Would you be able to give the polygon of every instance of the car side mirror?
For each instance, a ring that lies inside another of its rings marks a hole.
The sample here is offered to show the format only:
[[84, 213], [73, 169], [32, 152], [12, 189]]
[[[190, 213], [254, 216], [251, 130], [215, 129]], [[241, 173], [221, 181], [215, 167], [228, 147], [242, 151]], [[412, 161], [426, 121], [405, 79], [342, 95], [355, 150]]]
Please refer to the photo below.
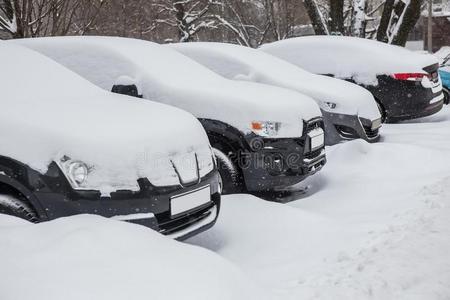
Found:
[[143, 96], [144, 95], [139, 95], [139, 93], [138, 89], [136, 85], [132, 84], [133, 85], [114, 85], [112, 88], [111, 92], [121, 94], [139, 98], [142, 98]]
[[144, 97], [143, 96], [142, 94], [139, 94], [139, 90], [136, 84], [132, 83], [136, 81], [131, 78], [127, 76], [120, 76], [116, 81], [113, 86], [111, 90], [111, 92], [130, 96], [140, 98]]

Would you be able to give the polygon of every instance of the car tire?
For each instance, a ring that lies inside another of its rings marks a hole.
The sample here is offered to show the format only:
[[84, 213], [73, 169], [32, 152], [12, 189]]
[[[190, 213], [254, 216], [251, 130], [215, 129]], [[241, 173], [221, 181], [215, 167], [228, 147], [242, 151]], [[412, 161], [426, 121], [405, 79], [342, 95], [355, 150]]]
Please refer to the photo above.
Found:
[[387, 120], [387, 113], [385, 109], [378, 99], [375, 99], [379, 110], [380, 111], [382, 123], [385, 123]]
[[218, 171], [219, 171], [221, 188], [224, 195], [229, 194], [233, 194], [238, 193], [243, 191], [243, 186], [241, 177], [240, 172], [238, 168], [232, 160], [223, 152], [217, 148], [213, 148], [213, 152], [216, 158]]
[[4, 194], [0, 194], [0, 213], [18, 217], [23, 219], [34, 223], [38, 221], [37, 215], [33, 209], [25, 202], [10, 195]]

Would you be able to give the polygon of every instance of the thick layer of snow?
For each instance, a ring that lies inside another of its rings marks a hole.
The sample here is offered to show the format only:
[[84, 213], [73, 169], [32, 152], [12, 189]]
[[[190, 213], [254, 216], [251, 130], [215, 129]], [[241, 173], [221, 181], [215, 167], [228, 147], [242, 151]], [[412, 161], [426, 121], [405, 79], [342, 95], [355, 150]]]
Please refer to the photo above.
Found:
[[203, 169], [202, 173], [212, 170], [212, 155], [207, 137], [200, 123], [190, 114], [176, 108], [154, 102], [108, 93], [51, 60], [31, 50], [4, 42], [0, 44], [0, 63], [2, 70], [0, 74], [1, 89], [0, 132], [1, 139], [0, 154], [18, 160], [43, 173], [47, 170], [49, 163], [60, 160], [63, 156], [82, 161], [93, 168], [83, 188], [101, 190], [105, 195], [117, 189], [130, 188], [137, 188], [137, 179], [146, 177], [155, 185], [179, 185], [179, 180], [170, 161], [176, 165], [184, 180], [196, 175], [195, 152], [198, 156]]
[[199, 118], [220, 120], [233, 126], [245, 133], [251, 132], [251, 121], [273, 121], [282, 123], [278, 137], [297, 137], [303, 131], [301, 119], [308, 120], [320, 115], [320, 110], [314, 101], [308, 97], [293, 91], [255, 83], [227, 80], [183, 55], [157, 44], [141, 40], [105, 37], [61, 37], [59, 38], [48, 38], [15, 40], [14, 42], [41, 52], [74, 71], [106, 90], [110, 90], [117, 79], [124, 75], [135, 79], [145, 98], [176, 106], [190, 112]]
[[250, 195], [234, 195], [223, 197], [221, 215], [216, 226], [207, 232], [189, 240], [189, 244], [200, 245], [222, 256], [227, 262], [208, 251], [169, 240], [144, 227], [91, 216], [80, 216], [62, 219], [35, 226], [15, 218], [0, 215], [0, 255], [3, 259], [0, 270], [0, 296], [1, 300], [104, 299], [162, 300], [183, 299], [262, 299], [266, 296], [281, 300], [316, 299], [413, 299], [442, 300], [450, 298], [450, 175], [450, 109], [446, 107], [432, 117], [401, 124], [386, 124], [382, 142], [373, 145], [357, 140], [329, 147], [329, 162], [322, 172], [315, 175], [301, 186], [306, 188], [306, 194], [294, 193], [288, 198], [299, 199], [286, 204], [267, 202]]
[[254, 283], [233, 265], [207, 250], [173, 241], [147, 228], [122, 222], [86, 215], [64, 218], [36, 225], [0, 214], [0, 254], [2, 261], [0, 272], [0, 299], [5, 300], [81, 300], [152, 299], [165, 300], [183, 299], [202, 300], [233, 300], [266, 299], [261, 288], [257, 289]]
[[[230, 79], [252, 81], [292, 89], [314, 98], [322, 109], [335, 113], [355, 115], [372, 120], [382, 118], [372, 94], [365, 89], [349, 82], [319, 75], [315, 75], [276, 57], [255, 49], [232, 44], [214, 43], [179, 43], [167, 45], [223, 76]], [[336, 108], [332, 110], [324, 102], [331, 102], [337, 104]]]
[[266, 52], [286, 60], [311, 72], [318, 74], [331, 74], [339, 78], [351, 78], [359, 83], [369, 85], [377, 85], [377, 75], [389, 75], [397, 73], [424, 73], [423, 68], [438, 63], [437, 59], [434, 56], [426, 54], [419, 54], [401, 47], [366, 39], [353, 37], [331, 36], [310, 36], [308, 37], [293, 38], [264, 45], [260, 48]]
[[[190, 243], [206, 247], [232, 261], [258, 280], [261, 286], [269, 287], [281, 299], [449, 299], [450, 295], [450, 197], [450, 109], [444, 108], [440, 113], [419, 123], [385, 125], [384, 140], [376, 145], [357, 140], [334, 146], [328, 148], [328, 163], [321, 173], [317, 174], [301, 185], [308, 188], [302, 199], [285, 204], [269, 203], [252, 196], [238, 195], [223, 197], [220, 222], [210, 231], [192, 239]], [[294, 193], [290, 198], [300, 198], [302, 193]]]

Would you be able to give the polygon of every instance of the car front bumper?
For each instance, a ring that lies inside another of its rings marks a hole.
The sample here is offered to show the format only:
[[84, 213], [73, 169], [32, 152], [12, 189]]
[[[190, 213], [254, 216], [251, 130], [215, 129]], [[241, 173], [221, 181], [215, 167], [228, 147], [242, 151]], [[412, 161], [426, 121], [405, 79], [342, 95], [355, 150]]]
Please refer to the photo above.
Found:
[[[259, 138], [253, 135], [247, 137], [250, 145], [253, 150], [242, 153], [239, 159], [239, 163], [242, 170], [245, 183], [247, 190], [251, 192], [281, 190], [298, 183], [307, 177], [313, 175], [323, 167], [326, 163], [325, 149], [323, 144], [311, 150], [311, 139], [306, 132], [302, 138], [264, 139]], [[319, 124], [323, 124], [321, 120]], [[323, 129], [323, 125], [319, 126]]]
[[354, 115], [350, 115], [334, 113], [322, 110], [323, 117], [324, 121], [326, 138], [325, 139], [326, 145], [334, 145], [344, 140], [363, 139], [371, 143], [379, 141], [380, 137], [379, 130], [381, 127], [381, 119], [374, 120], [370, 120]]
[[[46, 189], [34, 193], [45, 211], [46, 216], [41, 216], [41, 220], [51, 220], [61, 217], [79, 214], [94, 214], [109, 218], [120, 220], [142, 225], [153, 229], [163, 234], [176, 239], [182, 240], [208, 229], [213, 226], [217, 219], [220, 209], [220, 203], [221, 199], [218, 182], [218, 171], [213, 171], [191, 186], [154, 187], [146, 178], [138, 180], [140, 188], [140, 192], [126, 191], [116, 191], [108, 197], [102, 197], [98, 191], [79, 191], [57, 192]], [[210, 188], [210, 201], [194, 208], [173, 216], [171, 214], [171, 199], [179, 195], [197, 191], [203, 188]]]

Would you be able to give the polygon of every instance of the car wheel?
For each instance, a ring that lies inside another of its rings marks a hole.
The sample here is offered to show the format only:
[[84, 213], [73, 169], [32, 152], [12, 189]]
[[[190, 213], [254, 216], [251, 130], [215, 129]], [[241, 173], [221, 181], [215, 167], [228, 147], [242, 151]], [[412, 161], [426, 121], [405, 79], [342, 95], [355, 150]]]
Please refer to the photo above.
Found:
[[382, 105], [378, 99], [376, 99], [376, 102], [381, 115], [382, 123], [385, 123], [387, 119], [387, 114], [385, 109]]
[[230, 194], [242, 192], [242, 182], [239, 169], [231, 159], [223, 152], [217, 148], [213, 148], [214, 154], [217, 160], [217, 165], [220, 177], [220, 181], [219, 184], [221, 184], [222, 194]]
[[37, 216], [33, 209], [27, 204], [23, 201], [16, 198], [10, 195], [0, 194], [0, 213], [10, 215], [24, 219], [31, 222], [37, 222], [38, 220]]

